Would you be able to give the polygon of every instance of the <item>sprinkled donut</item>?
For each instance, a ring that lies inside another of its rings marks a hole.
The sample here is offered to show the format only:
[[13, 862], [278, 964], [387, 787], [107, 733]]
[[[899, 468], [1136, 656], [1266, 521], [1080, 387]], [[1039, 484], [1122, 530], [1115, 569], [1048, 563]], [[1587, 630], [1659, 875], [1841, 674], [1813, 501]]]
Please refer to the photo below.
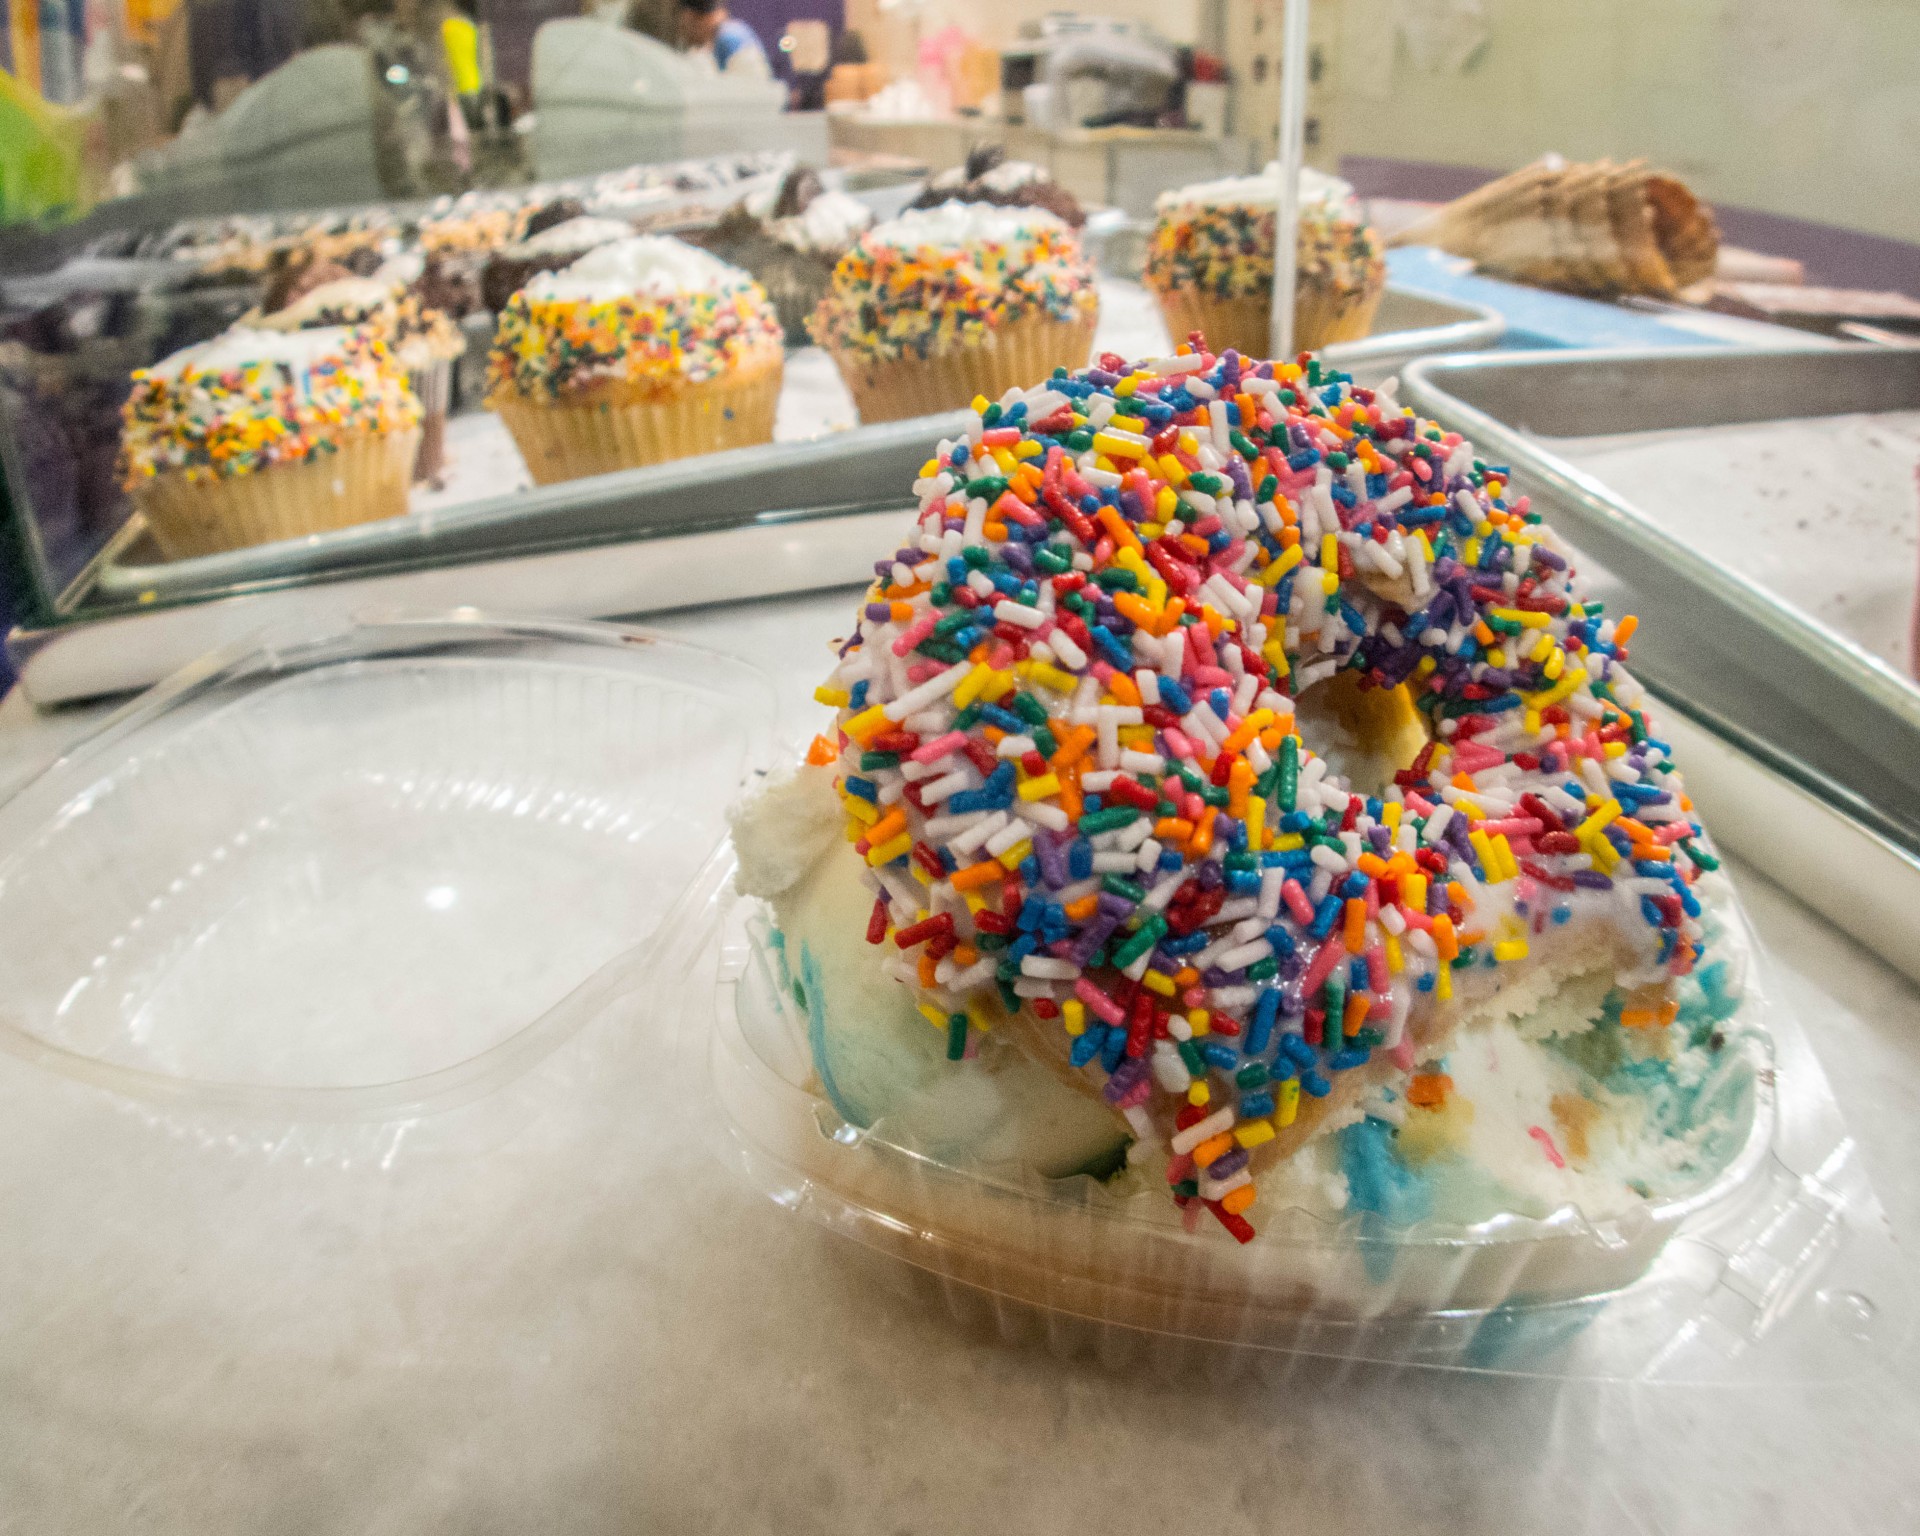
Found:
[[1125, 1118], [1139, 1154], [1160, 1153], [1174, 1200], [1249, 1240], [1257, 1174], [1372, 1093], [1401, 1092], [1465, 1018], [1522, 1013], [1564, 982], [1604, 975], [1625, 995], [1620, 1019], [1653, 1049], [1674, 1015], [1673, 982], [1696, 966], [1704, 939], [1692, 883], [1715, 864], [1665, 744], [1650, 734], [1640, 688], [1624, 667], [1634, 624], [1582, 599], [1564, 545], [1466, 442], [1308, 357], [1280, 365], [1206, 352], [1197, 338], [1176, 356], [1130, 365], [1117, 357], [975, 407], [977, 424], [923, 466], [916, 534], [876, 571], [858, 626], [818, 699], [838, 710], [837, 732], [816, 740], [808, 761], [833, 766], [850, 838], [876, 894], [866, 932], [961, 1059], [979, 1031], [1004, 1030]]

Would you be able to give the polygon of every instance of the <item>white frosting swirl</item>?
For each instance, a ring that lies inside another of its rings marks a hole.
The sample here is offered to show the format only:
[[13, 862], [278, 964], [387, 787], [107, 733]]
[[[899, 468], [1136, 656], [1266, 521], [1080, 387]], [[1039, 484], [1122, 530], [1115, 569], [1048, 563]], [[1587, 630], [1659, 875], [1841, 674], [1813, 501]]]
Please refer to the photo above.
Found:
[[[1282, 186], [1278, 162], [1270, 162], [1261, 173], [1194, 184], [1161, 194], [1155, 208], [1162, 212], [1180, 208], [1236, 206], [1265, 210], [1277, 207]], [[1316, 207], [1332, 212], [1348, 210], [1353, 204], [1353, 188], [1345, 181], [1304, 166], [1300, 170], [1299, 197], [1302, 210]]]
[[518, 244], [517, 249], [520, 254], [537, 255], [574, 252], [587, 252], [609, 243], [630, 238], [634, 235], [633, 225], [623, 220], [591, 216], [580, 216], [550, 227]]
[[146, 370], [154, 378], [171, 381], [193, 374], [218, 374], [262, 363], [280, 363], [302, 372], [327, 357], [344, 355], [352, 332], [349, 327], [324, 327], [281, 331], [237, 326], [209, 340], [178, 350]]
[[986, 243], [1016, 244], [1032, 239], [1040, 230], [1063, 231], [1069, 227], [1055, 215], [1042, 209], [949, 201], [932, 208], [909, 210], [895, 219], [874, 227], [865, 237], [867, 243], [907, 251], [924, 249], [959, 250]]
[[683, 293], [716, 292], [750, 281], [747, 274], [707, 253], [676, 239], [658, 236], [635, 236], [602, 245], [561, 271], [537, 274], [523, 290], [533, 302], [602, 302], [630, 295], [665, 297]]
[[782, 241], [801, 250], [832, 252], [842, 251], [873, 223], [874, 214], [867, 205], [844, 193], [827, 191], [817, 196], [797, 215], [775, 222], [775, 232]]

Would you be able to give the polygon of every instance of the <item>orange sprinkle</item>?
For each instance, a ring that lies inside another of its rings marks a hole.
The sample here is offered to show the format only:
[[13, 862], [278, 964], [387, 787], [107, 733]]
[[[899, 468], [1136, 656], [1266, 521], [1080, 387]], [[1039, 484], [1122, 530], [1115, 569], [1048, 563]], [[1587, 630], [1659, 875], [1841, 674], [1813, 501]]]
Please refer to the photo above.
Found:
[[1411, 1078], [1407, 1092], [1408, 1102], [1416, 1107], [1427, 1108], [1440, 1108], [1454, 1088], [1452, 1080], [1448, 1074], [1416, 1074]]
[[1176, 987], [1184, 989], [1197, 984], [1200, 979], [1200, 972], [1190, 967], [1183, 967], [1174, 974], [1173, 979]]
[[1231, 1132], [1223, 1132], [1195, 1147], [1191, 1155], [1195, 1164], [1200, 1167], [1207, 1167], [1233, 1147], [1234, 1141]]
[[1360, 897], [1348, 898], [1345, 906], [1344, 923], [1344, 942], [1349, 953], [1359, 955], [1365, 947], [1365, 930], [1367, 918], [1365, 901]]
[[1626, 646], [1637, 629], [1638, 616], [1629, 614], [1620, 619], [1616, 625], [1613, 642], [1616, 648]]
[[896, 804], [869, 827], [866, 839], [870, 847], [879, 847], [907, 830], [906, 814], [902, 806]]
[[1222, 1210], [1230, 1214], [1240, 1214], [1253, 1205], [1256, 1197], [1256, 1188], [1254, 1184], [1247, 1183], [1229, 1191], [1221, 1197], [1219, 1204]]
[[1006, 871], [997, 859], [988, 859], [957, 871], [950, 877], [953, 887], [959, 891], [971, 890], [995, 883], [1001, 879]]
[[1115, 670], [1107, 682], [1107, 690], [1121, 706], [1140, 706], [1142, 702], [1137, 686], [1132, 677], [1125, 673]]
[[1049, 760], [1056, 771], [1069, 767], [1080, 761], [1095, 742], [1097, 733], [1093, 726], [1058, 726], [1053, 730], [1059, 747]]
[[1143, 547], [1131, 525], [1116, 507], [1103, 506], [1097, 515], [1097, 520], [1113, 539], [1117, 547], [1129, 548], [1139, 553]]
[[952, 953], [952, 957], [958, 966], [969, 966], [975, 963], [979, 957], [979, 951], [970, 943], [963, 942], [956, 945]]
[[1099, 893], [1094, 893], [1066, 905], [1063, 910], [1070, 921], [1077, 923], [1085, 922], [1093, 916], [1098, 907]]
[[1189, 844], [1190, 850], [1195, 857], [1203, 857], [1211, 850], [1214, 825], [1218, 815], [1218, 808], [1210, 805], [1204, 809], [1199, 823], [1194, 828]]
[[1346, 1036], [1351, 1037], [1358, 1034], [1365, 1022], [1372, 1003], [1371, 997], [1364, 993], [1356, 992], [1349, 995], [1346, 999], [1343, 1022], [1343, 1031]]
[[937, 984], [936, 973], [937, 961], [923, 948], [918, 961], [918, 977], [921, 987], [931, 989]]
[[1451, 918], [1445, 912], [1432, 916], [1433, 931], [1439, 956], [1442, 961], [1449, 962], [1457, 956], [1459, 947]]
[[838, 750], [834, 743], [823, 735], [816, 735], [810, 744], [806, 756], [807, 764], [818, 766], [824, 766], [832, 763], [838, 758]]
[[1154, 830], [1154, 836], [1164, 843], [1185, 843], [1192, 835], [1194, 831], [1193, 823], [1183, 818], [1170, 818], [1157, 820]]

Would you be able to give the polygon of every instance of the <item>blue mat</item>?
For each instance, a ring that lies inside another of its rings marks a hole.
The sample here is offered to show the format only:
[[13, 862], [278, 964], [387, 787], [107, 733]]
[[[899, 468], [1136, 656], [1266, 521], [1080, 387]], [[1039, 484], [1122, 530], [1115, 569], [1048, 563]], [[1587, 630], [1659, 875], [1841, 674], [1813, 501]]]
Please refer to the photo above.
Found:
[[1388, 252], [1389, 278], [1400, 285], [1496, 308], [1507, 320], [1507, 330], [1500, 345], [1504, 349], [1611, 348], [1661, 346], [1717, 347], [1724, 342], [1619, 306], [1556, 293], [1458, 270], [1460, 259], [1426, 247], [1404, 247]]

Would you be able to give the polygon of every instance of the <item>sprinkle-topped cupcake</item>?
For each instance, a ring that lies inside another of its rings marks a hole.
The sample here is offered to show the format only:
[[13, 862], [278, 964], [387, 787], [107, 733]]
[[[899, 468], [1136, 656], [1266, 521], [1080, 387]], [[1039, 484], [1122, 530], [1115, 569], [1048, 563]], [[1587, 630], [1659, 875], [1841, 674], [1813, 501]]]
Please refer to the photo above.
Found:
[[379, 277], [360, 278], [345, 273], [310, 286], [296, 286], [288, 304], [265, 314], [256, 311], [243, 322], [266, 330], [291, 331], [345, 326], [366, 328], [387, 346], [408, 376], [408, 382], [422, 406], [422, 442], [413, 471], [415, 480], [438, 479], [445, 456], [445, 425], [450, 403], [452, 365], [466, 347], [459, 328], [446, 313], [424, 306], [418, 297]]
[[282, 331], [238, 327], [206, 343], [183, 350], [136, 374], [124, 412], [123, 458], [129, 487], [168, 558], [179, 558], [402, 514], [422, 413], [392, 353], [376, 335], [343, 327]]
[[978, 394], [994, 399], [1022, 381], [1086, 361], [1099, 311], [1094, 272], [1069, 226], [1042, 210], [950, 202], [876, 226], [848, 251], [835, 270], [832, 286], [809, 323], [814, 338], [832, 352], [866, 421], [898, 419], [962, 406]]
[[[1210, 344], [1258, 355], [1267, 349], [1274, 262], [1274, 224], [1281, 183], [1276, 165], [1259, 174], [1198, 184], [1161, 195], [1157, 203], [1157, 223], [1149, 247], [1144, 282], [1155, 291], [1176, 342], [1197, 330], [1205, 333]], [[1363, 220], [1346, 182], [1303, 168], [1300, 185], [1294, 342], [1309, 349], [1366, 336], [1386, 284], [1383, 242]]]
[[542, 484], [771, 440], [783, 365], [780, 325], [763, 290], [748, 275], [678, 240], [642, 235], [602, 246], [568, 268], [535, 276], [502, 312], [491, 361], [492, 403], [512, 431], [536, 481]]

